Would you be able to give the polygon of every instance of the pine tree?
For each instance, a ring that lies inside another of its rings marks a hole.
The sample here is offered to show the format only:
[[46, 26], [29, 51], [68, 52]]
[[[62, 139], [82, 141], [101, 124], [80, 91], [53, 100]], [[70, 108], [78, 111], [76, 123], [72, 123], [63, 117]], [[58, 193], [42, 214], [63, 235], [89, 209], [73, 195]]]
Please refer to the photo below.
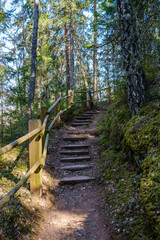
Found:
[[136, 23], [134, 17], [133, 9], [132, 5], [131, 0], [117, 0], [117, 7], [119, 18], [119, 22], [121, 38], [121, 43], [123, 63], [127, 84], [127, 88], [128, 98], [130, 110], [132, 116], [138, 113], [138, 112], [142, 106], [143, 106], [147, 99], [147, 86], [144, 72], [141, 59], [138, 42], [136, 27]]
[[29, 98], [28, 103], [29, 111], [29, 115], [32, 119], [32, 113], [34, 98], [35, 88], [36, 70], [36, 66], [37, 48], [37, 41], [38, 27], [39, 9], [39, 0], [34, 0], [34, 20], [33, 33], [32, 44], [31, 61], [31, 70], [30, 81]]

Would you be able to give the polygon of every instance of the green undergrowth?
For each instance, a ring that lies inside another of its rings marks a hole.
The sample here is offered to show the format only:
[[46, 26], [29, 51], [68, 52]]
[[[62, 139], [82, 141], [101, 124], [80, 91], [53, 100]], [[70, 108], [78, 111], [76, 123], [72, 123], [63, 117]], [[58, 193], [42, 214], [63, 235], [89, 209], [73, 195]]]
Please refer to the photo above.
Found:
[[[32, 198], [29, 189], [29, 179], [20, 189], [10, 201], [0, 211], [0, 239], [5, 240], [31, 239], [36, 227], [38, 223], [38, 219], [41, 217], [41, 212], [36, 199]], [[0, 157], [0, 199], [4, 197], [16, 184], [25, 174], [29, 169], [28, 162], [29, 162], [28, 157], [28, 144], [18, 147], [14, 148], [9, 152], [1, 156]], [[43, 185], [47, 186], [49, 187], [51, 183], [51, 179], [50, 175], [47, 171], [43, 170]]]
[[143, 239], [147, 240], [156, 239], [160, 239], [160, 147], [159, 143], [160, 139], [160, 100], [147, 105], [140, 110], [139, 114], [131, 118], [127, 104], [121, 103], [114, 103], [107, 111], [104, 117], [98, 126], [98, 130], [101, 134], [100, 144], [103, 150], [99, 164], [103, 174], [103, 180], [107, 186], [105, 195], [112, 222], [114, 229], [119, 232], [117, 239], [121, 239], [122, 236], [127, 239]]

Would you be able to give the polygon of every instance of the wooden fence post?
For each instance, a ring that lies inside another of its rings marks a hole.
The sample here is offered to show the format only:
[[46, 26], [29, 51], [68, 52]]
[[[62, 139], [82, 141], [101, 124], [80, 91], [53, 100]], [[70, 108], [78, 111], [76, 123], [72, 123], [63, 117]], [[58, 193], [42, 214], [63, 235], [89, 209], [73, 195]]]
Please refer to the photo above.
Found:
[[[29, 153], [30, 169], [42, 156], [42, 137], [36, 135], [36, 136], [31, 138], [29, 142]], [[41, 189], [42, 181], [41, 179], [42, 169], [36, 173], [33, 173], [30, 177], [30, 191], [33, 196], [40, 197], [41, 195]], [[35, 129], [41, 126], [41, 120], [29, 120], [29, 132], [33, 131]]]
[[[55, 107], [55, 117], [57, 115], [60, 110], [60, 101]], [[55, 123], [55, 127], [58, 128], [60, 127], [60, 116], [59, 116]], [[57, 100], [60, 96], [61, 95], [57, 94], [55, 96], [55, 103]]]
[[87, 106], [88, 110], [91, 110], [92, 108], [91, 99], [91, 95], [90, 90], [87, 90], [87, 96], [86, 94], [87, 102]]
[[111, 92], [110, 85], [108, 85], [107, 92], [108, 99], [107, 100], [108, 104], [111, 104]]
[[93, 102], [91, 92], [89, 89], [90, 102], [90, 104], [91, 110], [93, 107]]
[[[42, 125], [43, 123], [43, 122], [46, 116], [48, 108], [46, 107], [41, 107], [40, 118]], [[46, 130], [45, 133], [43, 137], [42, 138], [42, 150], [43, 152], [45, 142], [46, 134]], [[47, 130], [47, 126], [46, 124], [46, 128]]]
[[68, 95], [72, 95], [68, 97], [68, 106], [72, 104], [73, 104], [73, 96], [74, 92], [72, 90], [68, 90]]

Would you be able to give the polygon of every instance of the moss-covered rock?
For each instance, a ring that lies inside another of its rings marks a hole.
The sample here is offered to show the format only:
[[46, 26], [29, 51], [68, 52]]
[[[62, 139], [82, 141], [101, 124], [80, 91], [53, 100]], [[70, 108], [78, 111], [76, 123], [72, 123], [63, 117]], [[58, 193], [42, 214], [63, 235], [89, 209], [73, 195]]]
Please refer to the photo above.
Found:
[[156, 147], [158, 145], [159, 135], [160, 115], [160, 101], [157, 101], [159, 102], [149, 104], [140, 110], [139, 114], [130, 119], [126, 125], [123, 131], [124, 133], [124, 142], [128, 147], [129, 148], [136, 153], [147, 153], [152, 147]]

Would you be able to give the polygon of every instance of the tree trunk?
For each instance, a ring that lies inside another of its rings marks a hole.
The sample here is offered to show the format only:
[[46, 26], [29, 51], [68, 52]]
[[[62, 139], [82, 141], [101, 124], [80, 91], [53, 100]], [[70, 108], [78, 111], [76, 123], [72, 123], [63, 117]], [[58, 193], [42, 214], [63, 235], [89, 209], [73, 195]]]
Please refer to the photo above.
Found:
[[144, 104], [146, 102], [147, 94], [147, 86], [144, 72], [141, 61], [139, 49], [138, 45], [138, 41], [136, 31], [136, 23], [133, 16], [133, 10], [131, 0], [117, 0], [117, 6], [119, 18], [119, 22], [121, 34], [121, 41], [122, 55], [127, 84], [128, 99], [129, 103], [130, 111], [132, 116], [136, 114], [137, 114], [140, 109]]
[[37, 46], [37, 41], [38, 27], [39, 9], [39, 0], [34, 0], [34, 17], [33, 34], [32, 42], [31, 59], [31, 68], [30, 81], [29, 98], [28, 103], [29, 111], [29, 115], [31, 119], [32, 117], [32, 112], [34, 100], [35, 87], [36, 71], [36, 64]]
[[74, 36], [73, 21], [73, 13], [71, 9], [71, 15], [70, 30], [70, 79], [71, 89], [74, 89], [75, 87], [75, 81], [74, 76], [75, 78], [74, 73]]
[[94, 47], [93, 52], [94, 50], [93, 57], [93, 91], [97, 91], [95, 92], [94, 93], [94, 99], [97, 100], [98, 98], [98, 91], [97, 93], [98, 89], [97, 76], [97, 2], [98, 1], [94, 0], [94, 42], [93, 49]]
[[[68, 33], [68, 23], [66, 23], [64, 27], [65, 31], [65, 50], [66, 66], [66, 85], [67, 91], [70, 90], [70, 69], [69, 54], [69, 48]], [[66, 17], [67, 15], [67, 13], [65, 9], [64, 14]], [[67, 2], [66, 3], [67, 5]]]
[[[77, 53], [79, 63], [80, 73], [79, 71], [80, 76], [79, 74], [79, 79], [83, 79], [84, 80], [84, 84], [83, 82], [82, 86], [84, 85], [86, 89], [89, 89], [89, 86], [87, 78], [87, 70], [84, 68], [87, 67], [83, 65], [82, 61], [81, 52], [80, 50], [78, 41], [75, 41], [76, 45]], [[78, 86], [79, 84], [79, 82], [77, 82], [77, 86], [79, 87], [81, 86]]]
[[111, 104], [111, 96], [110, 81], [110, 66], [109, 51], [109, 44], [107, 44], [107, 90], [108, 104]]

